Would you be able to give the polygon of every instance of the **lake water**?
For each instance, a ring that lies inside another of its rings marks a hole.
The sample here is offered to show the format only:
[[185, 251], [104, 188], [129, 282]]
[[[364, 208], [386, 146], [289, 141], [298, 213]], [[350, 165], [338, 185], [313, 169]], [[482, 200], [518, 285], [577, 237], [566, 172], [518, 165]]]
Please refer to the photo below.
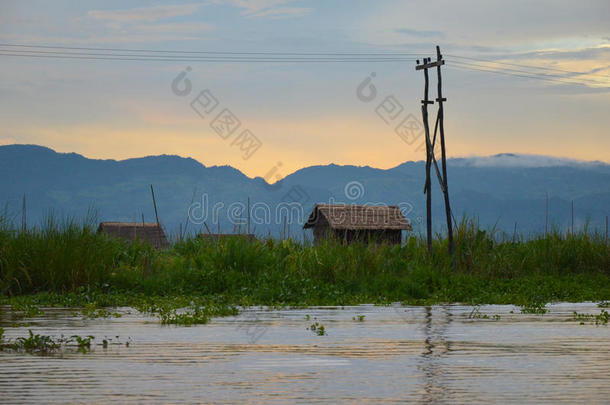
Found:
[[[93, 335], [98, 345], [105, 337], [121, 343], [104, 348], [100, 345], [87, 354], [66, 350], [60, 354], [45, 356], [0, 352], [0, 403], [92, 402], [143, 403], [191, 402], [206, 403], [423, 403], [515, 404], [530, 403], [610, 403], [610, 326], [581, 325], [572, 319], [573, 312], [598, 314], [600, 310], [595, 303], [548, 305], [549, 313], [542, 315], [521, 314], [519, 308], [511, 306], [481, 306], [477, 314], [488, 315], [490, 319], [475, 318], [477, 312], [467, 306], [401, 307], [361, 306], [268, 311], [260, 308], [246, 309], [239, 316], [213, 319], [209, 324], [189, 327], [160, 325], [157, 319], [127, 308], [119, 309], [123, 317], [88, 320], [73, 316], [74, 310], [48, 309], [28, 327], [11, 327], [10, 314], [5, 307], [0, 323], [9, 338], [25, 336], [28, 328], [45, 335]], [[307, 328], [314, 322], [324, 325], [327, 335], [319, 336]]]

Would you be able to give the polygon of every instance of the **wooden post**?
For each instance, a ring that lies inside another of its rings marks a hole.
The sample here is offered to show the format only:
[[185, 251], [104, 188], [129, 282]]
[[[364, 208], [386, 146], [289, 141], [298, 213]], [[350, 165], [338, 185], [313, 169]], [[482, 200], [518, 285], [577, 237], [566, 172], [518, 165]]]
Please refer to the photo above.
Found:
[[545, 237], [547, 236], [548, 232], [548, 214], [549, 208], [548, 195], [548, 191], [546, 194], [546, 198], [545, 215]]
[[571, 231], [572, 237], [574, 234], [574, 202], [572, 199], [571, 204]]
[[282, 240], [285, 240], [286, 238], [286, 224], [287, 220], [286, 215], [284, 215], [283, 222], [283, 227]]
[[160, 231], [161, 231], [158, 214], [155, 196], [153, 186], [151, 183], [150, 186], [153, 202], [157, 227], [157, 236], [159, 247], [161, 247]]
[[436, 46], [437, 56], [438, 95], [437, 101], [439, 106], [438, 109], [438, 118], [440, 134], [442, 165], [443, 188], [446, 214], [449, 248], [449, 253], [453, 254], [454, 249], [453, 232], [448, 186], [446, 158], [446, 151], [444, 131], [444, 115], [443, 102], [447, 100], [442, 97], [442, 87], [441, 68], [443, 61], [439, 46]]
[[247, 200], [247, 233], [249, 236], [250, 232], [250, 197], [248, 197]]
[[197, 188], [195, 188], [192, 196], [191, 202], [188, 209], [187, 210], [187, 214], [185, 222], [184, 231], [184, 235], [186, 235], [186, 234], [190, 219], [190, 210], [193, 204], [196, 194]]
[[24, 193], [22, 201], [22, 232], [26, 232], [27, 228], [26, 208], [26, 194]]
[[418, 59], [417, 63], [416, 70], [424, 70], [424, 77], [425, 81], [424, 88], [424, 99], [421, 100], [422, 106], [422, 119], [425, 131], [426, 145], [426, 175], [424, 191], [426, 195], [426, 212], [427, 216], [426, 220], [427, 232], [427, 243], [428, 251], [431, 252], [432, 248], [432, 229], [431, 206], [431, 187], [430, 170], [432, 161], [431, 156], [433, 146], [431, 145], [430, 134], [428, 119], [428, 104], [434, 104], [429, 99], [428, 93], [429, 89], [429, 82], [428, 69], [430, 66], [430, 58], [424, 58], [421, 66]]

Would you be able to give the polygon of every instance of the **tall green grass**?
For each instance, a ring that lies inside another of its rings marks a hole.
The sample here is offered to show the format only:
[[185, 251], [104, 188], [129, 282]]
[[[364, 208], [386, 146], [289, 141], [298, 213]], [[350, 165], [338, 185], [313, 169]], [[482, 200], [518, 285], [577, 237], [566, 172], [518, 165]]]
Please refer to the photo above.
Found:
[[601, 235], [583, 233], [565, 236], [558, 232], [528, 240], [514, 240], [508, 236], [482, 230], [472, 221], [461, 221], [455, 236], [456, 249], [453, 258], [447, 255], [447, 241], [439, 235], [434, 241], [432, 253], [428, 253], [424, 238], [412, 237], [402, 246], [353, 244], [345, 245], [337, 241], [328, 241], [314, 245], [285, 240], [248, 241], [244, 238], [209, 240], [187, 239], [164, 251], [157, 251], [145, 244], [127, 242], [96, 233], [91, 223], [70, 220], [59, 223], [49, 219], [43, 227], [20, 232], [5, 221], [0, 221], [0, 292], [6, 296], [46, 292], [64, 293], [89, 290], [156, 296], [192, 295], [222, 297], [233, 304], [289, 304], [310, 305], [400, 301], [412, 303], [448, 302], [521, 304], [531, 302], [598, 300], [610, 300], [610, 248]]

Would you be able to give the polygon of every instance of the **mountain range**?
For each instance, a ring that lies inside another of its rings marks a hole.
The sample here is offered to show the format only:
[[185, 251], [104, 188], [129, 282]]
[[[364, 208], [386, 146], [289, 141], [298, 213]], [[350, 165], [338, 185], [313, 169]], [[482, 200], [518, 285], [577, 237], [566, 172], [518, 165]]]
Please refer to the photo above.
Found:
[[[301, 228], [315, 203], [339, 203], [399, 205], [417, 233], [425, 231], [425, 197], [423, 193], [425, 161], [409, 161], [389, 169], [379, 169], [366, 166], [321, 165], [302, 168], [272, 185], [260, 177], [250, 178], [231, 166], [206, 166], [193, 159], [167, 155], [143, 157], [118, 161], [90, 159], [75, 153], [58, 153], [46, 147], [34, 145], [0, 145], [0, 201], [7, 215], [17, 223], [21, 220], [22, 200], [25, 194], [28, 226], [38, 225], [51, 212], [56, 216], [82, 218], [93, 209], [99, 221], [155, 221], [155, 216], [151, 196], [150, 184], [154, 186], [159, 219], [171, 235], [178, 235], [180, 227], [190, 232], [223, 232], [246, 231], [249, 223], [250, 231], [260, 236], [281, 237], [286, 221], [286, 232], [297, 239], [306, 235]], [[453, 215], [459, 222], [464, 216], [478, 220], [481, 227], [528, 235], [545, 232], [548, 205], [548, 226], [565, 231], [571, 226], [573, 203], [575, 228], [605, 231], [606, 216], [610, 215], [610, 165], [602, 162], [588, 162], [544, 156], [505, 153], [491, 156], [448, 159], [449, 188]], [[433, 223], [436, 231], [442, 231], [445, 221], [442, 195], [433, 172]], [[250, 220], [247, 215], [248, 199], [250, 206]]]

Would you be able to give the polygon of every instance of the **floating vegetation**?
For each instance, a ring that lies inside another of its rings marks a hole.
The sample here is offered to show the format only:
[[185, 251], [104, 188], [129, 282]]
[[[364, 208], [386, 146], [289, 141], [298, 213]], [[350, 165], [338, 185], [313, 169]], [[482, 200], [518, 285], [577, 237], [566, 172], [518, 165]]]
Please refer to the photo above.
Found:
[[496, 321], [500, 320], [501, 316], [497, 314], [495, 314], [490, 317], [490, 316], [486, 314], [482, 314], [480, 311], [480, 306], [475, 306], [472, 310], [468, 316], [468, 319], [490, 319]]
[[205, 324], [209, 322], [209, 318], [207, 314], [199, 307], [195, 307], [191, 309], [188, 309], [184, 312], [179, 313], [174, 309], [166, 311], [161, 311], [159, 315], [162, 324], [167, 325], [172, 324], [185, 326], [189, 326], [199, 324]]
[[602, 308], [600, 314], [595, 315], [591, 314], [587, 314], [577, 313], [575, 310], [573, 313], [573, 320], [580, 322], [580, 325], [584, 325], [589, 322], [598, 326], [601, 325], [607, 325], [610, 318], [610, 313]]
[[28, 331], [29, 335], [26, 337], [21, 337], [17, 338], [13, 341], [4, 338], [4, 329], [0, 328], [0, 351], [8, 351], [6, 350], [36, 354], [51, 354], [62, 350], [66, 348], [73, 348], [82, 353], [87, 353], [91, 351], [91, 343], [94, 339], [94, 336], [87, 336], [83, 337], [76, 335], [65, 337], [54, 338], [50, 336], [32, 333], [32, 329]]
[[16, 312], [19, 318], [31, 318], [44, 315], [45, 313], [37, 306], [33, 304], [27, 302], [21, 301], [15, 301], [11, 306], [13, 311]]
[[[43, 355], [52, 354], [71, 349], [84, 354], [88, 353], [92, 350], [93, 342], [95, 337], [91, 335], [85, 336], [73, 335], [69, 337], [60, 336], [58, 339], [51, 336], [36, 334], [30, 329], [27, 337], [19, 337], [13, 340], [4, 338], [5, 330], [0, 327], [0, 351], [12, 351]], [[99, 345], [107, 349], [110, 344], [115, 345], [123, 345], [119, 340], [119, 336], [116, 336], [116, 340], [105, 338]], [[130, 346], [131, 337], [125, 343], [126, 348]]]
[[548, 310], [545, 308], [545, 304], [537, 302], [538, 303], [532, 303], [525, 305], [521, 307], [521, 313], [526, 314], [537, 314], [541, 315], [547, 313]]
[[82, 316], [87, 319], [106, 318], [112, 317], [116, 318], [120, 318], [121, 314], [117, 312], [111, 312], [104, 308], [98, 308], [96, 303], [90, 303], [85, 306], [81, 311]]
[[357, 315], [356, 317], [352, 317], [352, 320], [360, 322], [363, 322], [365, 318], [365, 315]]
[[316, 322], [311, 325], [310, 325], [309, 329], [317, 335], [319, 336], [323, 336], [327, 334], [326, 333], [325, 327], [318, 322]]
[[603, 302], [599, 302], [598, 305], [599, 308], [610, 308], [610, 301], [601, 301]]

